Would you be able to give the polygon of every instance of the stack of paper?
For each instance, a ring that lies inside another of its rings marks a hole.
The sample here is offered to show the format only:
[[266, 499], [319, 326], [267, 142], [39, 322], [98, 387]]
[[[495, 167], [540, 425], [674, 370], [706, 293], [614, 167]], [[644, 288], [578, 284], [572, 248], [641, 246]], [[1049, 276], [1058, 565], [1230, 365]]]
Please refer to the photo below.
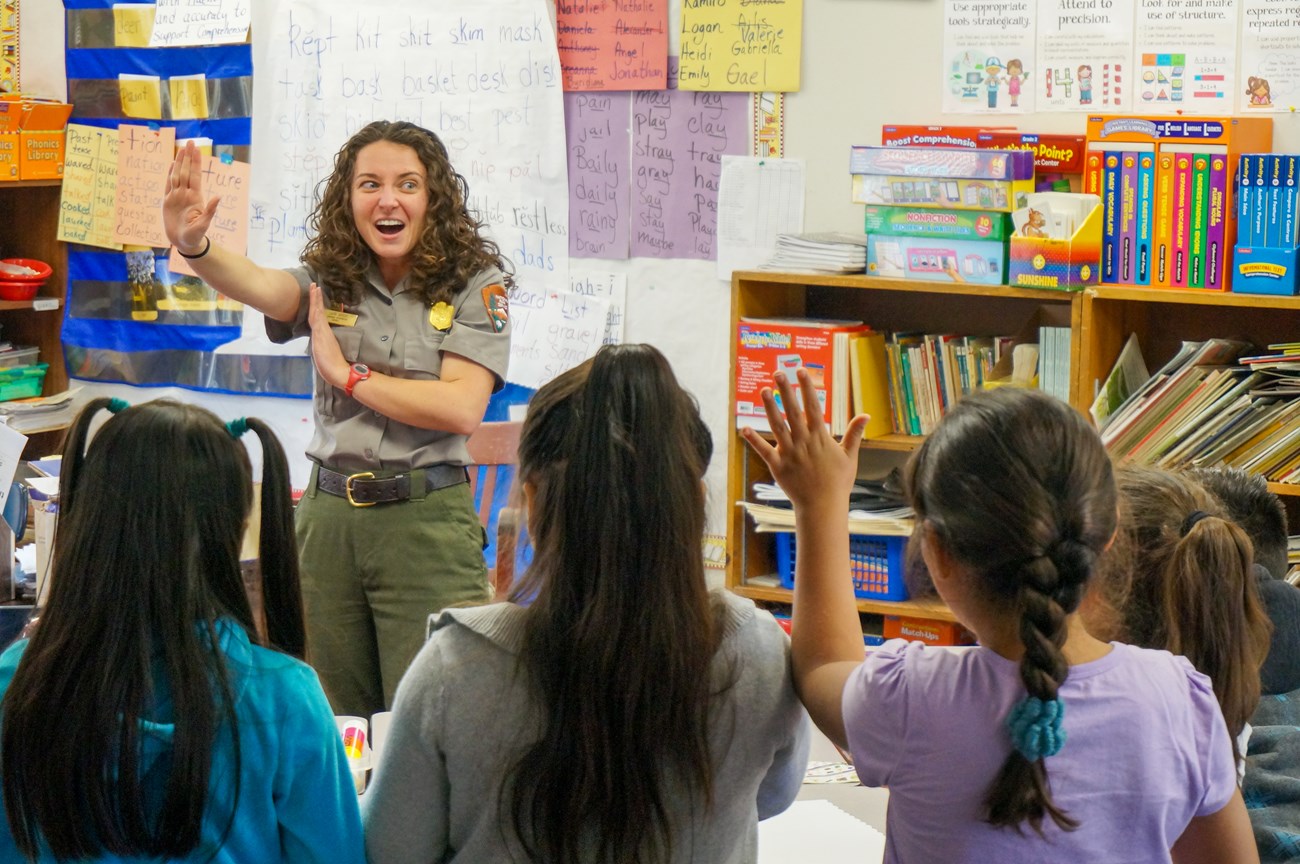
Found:
[[52, 396], [13, 400], [0, 403], [0, 421], [5, 423], [14, 430], [25, 433], [65, 427], [71, 423], [74, 413], [74, 397], [79, 387]]
[[802, 234], [779, 234], [774, 255], [761, 269], [784, 271], [790, 270], [841, 273], [865, 272], [867, 235], [833, 232]]
[[[847, 527], [850, 534], [885, 536], [910, 536], [914, 527], [911, 508], [902, 508], [893, 511], [881, 512], [850, 510]], [[795, 527], [795, 511], [789, 508], [745, 501], [737, 502], [753, 519], [756, 532], [792, 532]]]

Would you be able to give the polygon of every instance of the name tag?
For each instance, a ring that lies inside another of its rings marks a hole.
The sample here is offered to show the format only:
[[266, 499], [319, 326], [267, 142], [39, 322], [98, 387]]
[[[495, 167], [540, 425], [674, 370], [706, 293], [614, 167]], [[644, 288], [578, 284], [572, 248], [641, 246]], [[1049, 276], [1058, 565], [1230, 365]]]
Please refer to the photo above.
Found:
[[351, 327], [355, 326], [358, 316], [352, 313], [348, 313], [337, 309], [325, 309], [325, 315], [326, 319], [329, 324], [338, 326]]

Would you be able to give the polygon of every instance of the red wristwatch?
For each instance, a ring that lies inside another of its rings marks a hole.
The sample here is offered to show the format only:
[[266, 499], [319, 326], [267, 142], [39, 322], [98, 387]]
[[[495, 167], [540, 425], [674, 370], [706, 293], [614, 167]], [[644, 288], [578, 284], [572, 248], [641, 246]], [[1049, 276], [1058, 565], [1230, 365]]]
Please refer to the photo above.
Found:
[[355, 386], [360, 382], [367, 379], [371, 376], [371, 371], [367, 365], [359, 363], [355, 363], [350, 366], [349, 372], [349, 376], [344, 389], [347, 396], [351, 397]]

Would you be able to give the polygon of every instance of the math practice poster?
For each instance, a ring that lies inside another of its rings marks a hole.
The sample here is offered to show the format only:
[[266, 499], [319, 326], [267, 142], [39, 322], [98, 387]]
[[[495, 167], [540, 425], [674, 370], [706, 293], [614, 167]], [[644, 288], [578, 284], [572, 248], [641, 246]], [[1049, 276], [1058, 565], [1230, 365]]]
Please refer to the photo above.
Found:
[[1125, 112], [1131, 109], [1134, 79], [1132, 26], [1135, 0], [1038, 0], [1037, 56], [1041, 69], [1030, 77], [1035, 91], [1036, 109], [1041, 112]]
[[1135, 45], [1138, 75], [1132, 109], [1137, 113], [1227, 115], [1233, 113], [1237, 86], [1235, 71], [1238, 19], [1237, 0], [1136, 0]]
[[1242, 17], [1239, 82], [1236, 94], [1239, 113], [1294, 111], [1300, 105], [1300, 10], [1294, 0], [1242, 0]]
[[942, 110], [946, 113], [993, 114], [1012, 115], [1033, 112], [1036, 88], [1032, 82], [1041, 76], [1035, 57], [1034, 0], [945, 0], [943, 54], [944, 74]]

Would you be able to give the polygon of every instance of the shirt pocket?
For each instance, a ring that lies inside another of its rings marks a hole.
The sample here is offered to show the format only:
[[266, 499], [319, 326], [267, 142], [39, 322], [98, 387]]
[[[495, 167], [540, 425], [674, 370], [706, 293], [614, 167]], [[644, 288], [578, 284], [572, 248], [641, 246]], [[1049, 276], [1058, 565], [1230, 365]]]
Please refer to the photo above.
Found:
[[440, 376], [442, 357], [441, 351], [445, 333], [430, 327], [428, 331], [408, 340], [405, 344], [401, 364], [407, 378], [422, 380], [437, 380]]
[[[326, 416], [338, 416], [338, 412], [345, 409], [348, 403], [354, 400], [348, 397], [341, 388], [332, 387], [323, 380], [318, 378], [320, 389], [317, 400], [319, 411]], [[334, 327], [332, 331], [338, 342], [341, 352], [349, 364], [359, 362], [363, 336], [361, 331], [353, 327]]]

